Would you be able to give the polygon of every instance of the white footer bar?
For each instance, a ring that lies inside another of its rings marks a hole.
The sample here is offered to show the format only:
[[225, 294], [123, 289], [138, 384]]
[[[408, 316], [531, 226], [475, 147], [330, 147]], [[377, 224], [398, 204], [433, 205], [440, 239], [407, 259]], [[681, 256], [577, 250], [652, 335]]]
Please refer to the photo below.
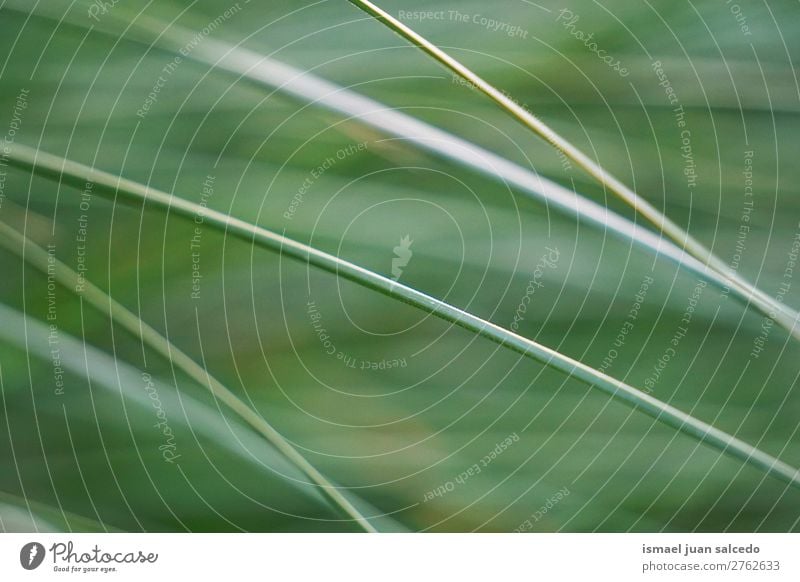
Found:
[[338, 534], [4, 534], [0, 536], [0, 580], [165, 580], [201, 576], [203, 580], [219, 578], [228, 581], [251, 579], [254, 574], [265, 580], [386, 581], [430, 580], [483, 581], [502, 577], [512, 580], [614, 580], [733, 580], [800, 581], [800, 537], [796, 534]]

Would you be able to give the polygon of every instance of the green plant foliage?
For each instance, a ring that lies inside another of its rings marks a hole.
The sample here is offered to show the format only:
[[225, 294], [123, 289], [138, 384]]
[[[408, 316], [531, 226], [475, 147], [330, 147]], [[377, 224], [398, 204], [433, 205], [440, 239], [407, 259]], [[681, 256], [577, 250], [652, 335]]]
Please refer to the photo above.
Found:
[[796, 531], [800, 526], [798, 422], [800, 347], [790, 332], [797, 306], [798, 154], [797, 7], [787, 1], [750, 6], [738, 19], [723, 2], [668, 4], [582, 1], [556, 7], [525, 2], [380, 2], [380, 6], [542, 121], [697, 241], [752, 288], [726, 287], [727, 275], [686, 254], [575, 163], [423, 52], [347, 2], [200, 2], [189, 3], [9, 2], [0, 7], [0, 217], [5, 239], [0, 304], [0, 452], [0, 525], [6, 531], [515, 531]]

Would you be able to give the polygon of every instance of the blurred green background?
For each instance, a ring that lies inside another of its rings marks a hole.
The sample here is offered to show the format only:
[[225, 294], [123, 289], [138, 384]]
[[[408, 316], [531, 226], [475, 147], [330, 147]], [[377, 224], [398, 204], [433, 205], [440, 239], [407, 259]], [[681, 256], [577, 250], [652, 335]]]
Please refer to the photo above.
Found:
[[[508, 328], [532, 278], [540, 282], [518, 329], [523, 334], [639, 387], [651, 380], [688, 306], [697, 280], [682, 270], [502, 185], [340, 116], [188, 58], [163, 77], [175, 54], [152, 41], [172, 23], [198, 32], [228, 10], [231, 15], [208, 35], [312, 72], [436, 125], [549, 177], [631, 218], [635, 215], [578, 169], [426, 56], [344, 1], [139, 3], [7, 2], [0, 10], [0, 135], [146, 184], [253, 222], [389, 276], [405, 236], [412, 241], [398, 280]], [[800, 492], [670, 429], [581, 383], [390, 299], [203, 227], [192, 248], [196, 224], [155, 209], [109, 201], [5, 166], [0, 219], [54, 252], [204, 365], [272, 424], [327, 476], [360, 498], [378, 528], [436, 531], [788, 531], [800, 528]], [[385, 2], [389, 12], [441, 11], [443, 18], [405, 21], [530, 109], [706, 244], [772, 297], [788, 282], [784, 302], [798, 308], [798, 285], [785, 275], [799, 223], [800, 24], [797, 2], [700, 2], [472, 2]], [[326, 505], [278, 455], [197, 384], [63, 287], [48, 288], [48, 278], [3, 249], [0, 448], [0, 516], [4, 530], [257, 531], [354, 531], [358, 529]], [[751, 355], [764, 318], [709, 286], [702, 293], [686, 334], [654, 383], [652, 394], [795, 465], [800, 465], [799, 347], [777, 325], [768, 332], [763, 353]], [[690, 189], [676, 114], [652, 65], [659, 60], [684, 112], [698, 178]], [[144, 372], [150, 375], [173, 435], [175, 462], [168, 461]], [[602, 62], [574, 32], [583, 31], [630, 71], [624, 77]], [[623, 346], [614, 344], [647, 277], [654, 278]], [[48, 325], [55, 323], [65, 386], [57, 390]], [[480, 23], [483, 16], [520, 28], [513, 36]], [[558, 249], [558, 261], [534, 275], [546, 248]], [[145, 115], [137, 115], [161, 74], [163, 85]], [[513, 434], [517, 440], [492, 457], [495, 447]], [[563, 8], [579, 16], [570, 29]], [[480, 472], [457, 479], [477, 463]]]

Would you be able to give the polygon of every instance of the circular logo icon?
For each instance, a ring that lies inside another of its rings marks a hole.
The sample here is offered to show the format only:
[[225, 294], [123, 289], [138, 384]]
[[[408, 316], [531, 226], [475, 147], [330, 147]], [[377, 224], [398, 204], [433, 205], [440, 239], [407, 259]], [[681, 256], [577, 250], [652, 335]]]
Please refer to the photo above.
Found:
[[41, 565], [45, 557], [45, 549], [43, 545], [37, 542], [30, 542], [23, 546], [20, 552], [20, 562], [23, 568], [27, 570], [32, 570]]

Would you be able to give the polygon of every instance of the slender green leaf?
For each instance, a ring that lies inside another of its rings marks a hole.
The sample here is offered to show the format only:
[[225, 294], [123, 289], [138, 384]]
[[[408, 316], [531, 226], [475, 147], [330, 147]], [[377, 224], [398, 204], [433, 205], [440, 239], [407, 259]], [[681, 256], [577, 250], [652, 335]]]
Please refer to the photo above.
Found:
[[608, 172], [591, 158], [519, 104], [457, 60], [388, 13], [368, 0], [348, 0], [353, 4], [425, 52], [441, 64], [466, 80], [491, 99], [511, 116], [562, 152], [608, 189], [618, 196], [644, 217], [661, 232], [696, 259], [710, 268], [729, 282], [730, 286], [770, 318], [778, 322], [796, 338], [800, 340], [800, 330], [797, 326], [800, 314], [760, 290], [743, 278], [686, 231], [667, 217], [650, 203]]
[[94, 192], [113, 199], [118, 196], [131, 202], [142, 203], [189, 218], [202, 214], [207, 225], [251, 243], [329, 272], [429, 313], [527, 357], [568, 374], [653, 417], [659, 421], [789, 483], [800, 488], [800, 471], [747, 443], [641, 391], [537, 342], [530, 340], [403, 284], [322, 251], [245, 221], [122, 177], [88, 167], [83, 164], [24, 146], [16, 144], [11, 148], [8, 159], [10, 165], [80, 188], [92, 181]]
[[[578, 193], [488, 150], [365, 96], [265, 55], [211, 38], [206, 39], [187, 54], [187, 58], [236, 75], [255, 83], [292, 96], [304, 102], [328, 109], [386, 134], [402, 138], [404, 142], [442, 158], [461, 165], [489, 178], [514, 187], [531, 198], [546, 202], [549, 207], [608, 232], [658, 257], [665, 257], [723, 290], [727, 290], [746, 305], [751, 303], [765, 315], [777, 321], [795, 337], [800, 337], [800, 329], [794, 325], [800, 315], [789, 307], [776, 301], [748, 283], [728, 268], [720, 269], [697, 258], [676, 244]], [[132, 22], [127, 22], [118, 12], [108, 14], [108, 19], [126, 27], [127, 38], [173, 52], [178, 51], [198, 36], [196, 32], [174, 24], [169, 26], [145, 14], [141, 14]], [[45, 8], [39, 7], [35, 13], [39, 17], [53, 18]], [[86, 20], [67, 20], [76, 26], [87, 27]], [[105, 21], [96, 28], [112, 33]], [[28, 7], [13, 7], [28, 14]]]
[[[357, 523], [366, 531], [375, 532], [374, 527], [332, 483], [315, 468], [271, 425], [249, 407], [210, 373], [153, 328], [85, 278], [80, 295], [91, 305], [133, 334], [168, 360], [199, 384], [208, 388], [215, 397], [220, 400], [262, 436], [315, 484], [332, 505]], [[46, 251], [6, 224], [0, 221], [0, 244], [18, 254], [41, 271], [48, 273], [48, 264], [51, 260]], [[59, 283], [74, 292], [79, 281], [79, 275], [61, 262], [56, 261], [54, 272]], [[208, 426], [212, 419], [205, 412], [206, 422], [202, 426]]]
[[[178, 397], [160, 392], [159, 398], [167, 409], [184, 411], [182, 415], [175, 416], [176, 421], [192, 432], [205, 436], [254, 468], [272, 477], [278, 476], [294, 486], [299, 493], [321, 503], [332, 504], [319, 486], [307, 482], [308, 477], [302, 469], [284, 455], [265, 444], [263, 434], [246, 425], [229, 421], [208, 405], [185, 393]], [[131, 366], [80, 340], [60, 331], [59, 336], [59, 349], [64, 367], [72, 373], [89, 378], [98, 386], [115, 395], [122, 395], [144, 409], [152, 410], [152, 402], [145, 391], [132, 388], [141, 384], [141, 374]], [[47, 339], [49, 330], [46, 325], [0, 303], [0, 340], [13, 344], [46, 361], [51, 356]], [[381, 523], [381, 531], [406, 531], [401, 525], [349, 491], [341, 489], [340, 494], [347, 496], [348, 502], [362, 511], [370, 513], [369, 522]], [[83, 523], [75, 523], [83, 531], [102, 531], [102, 526], [85, 528]], [[0, 238], [0, 245], [8, 240], [3, 234]], [[49, 524], [57, 520], [50, 516]], [[45, 511], [42, 515], [56, 515]], [[25, 247], [33, 246], [29, 240]], [[58, 269], [65, 269], [60, 262]], [[4, 496], [0, 492], [0, 503]]]

